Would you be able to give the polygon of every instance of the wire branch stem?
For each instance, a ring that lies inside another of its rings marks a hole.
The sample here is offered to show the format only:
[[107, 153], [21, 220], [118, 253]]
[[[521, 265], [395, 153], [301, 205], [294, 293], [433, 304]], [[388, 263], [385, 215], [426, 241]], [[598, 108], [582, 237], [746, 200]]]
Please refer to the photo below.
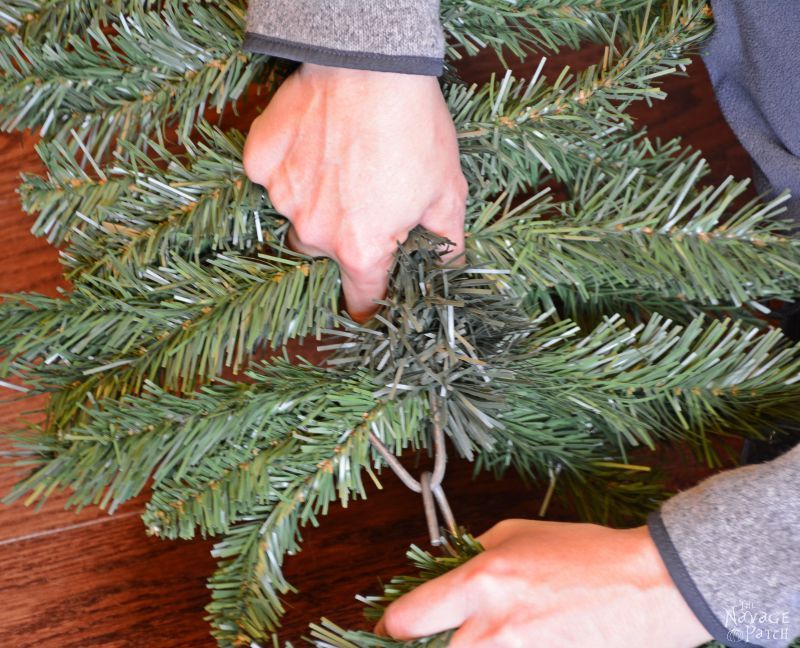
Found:
[[372, 428], [369, 432], [369, 440], [374, 449], [379, 453], [391, 470], [395, 473], [405, 486], [414, 492], [422, 494], [425, 516], [432, 546], [446, 545], [446, 540], [441, 531], [437, 513], [437, 506], [443, 517], [446, 529], [452, 534], [456, 533], [456, 523], [442, 486], [447, 460], [444, 432], [439, 419], [439, 410], [434, 395], [431, 395], [431, 412], [434, 452], [434, 469], [423, 473], [418, 480], [408, 472], [398, 459], [386, 446]]

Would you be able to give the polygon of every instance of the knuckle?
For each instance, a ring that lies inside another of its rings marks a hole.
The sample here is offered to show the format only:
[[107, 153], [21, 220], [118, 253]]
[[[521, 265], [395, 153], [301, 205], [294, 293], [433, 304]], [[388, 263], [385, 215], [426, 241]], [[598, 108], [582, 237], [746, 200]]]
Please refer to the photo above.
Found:
[[483, 570], [493, 579], [501, 578], [514, 569], [516, 563], [502, 553], [498, 552], [488, 552], [486, 555], [486, 560]]
[[477, 569], [469, 573], [465, 578], [465, 587], [474, 594], [478, 598], [487, 597], [491, 596], [495, 589], [496, 580], [493, 575], [481, 569]]
[[243, 152], [242, 162], [244, 171], [249, 180], [257, 184], [263, 184], [263, 179], [260, 173], [260, 165], [257, 153], [254, 147], [246, 145]]
[[335, 249], [336, 257], [343, 268], [353, 275], [370, 275], [383, 270], [388, 266], [391, 258], [392, 251], [375, 244], [361, 245], [349, 240], [338, 244]]
[[498, 574], [502, 573], [501, 566], [502, 559], [499, 559], [496, 554], [486, 553], [478, 555], [468, 562], [470, 568], [465, 571], [465, 583], [469, 588], [479, 592], [491, 592], [496, 584]]
[[298, 185], [308, 184], [312, 186], [318, 183], [319, 179], [319, 173], [310, 161], [308, 157], [297, 153], [291, 155], [291, 153], [284, 156], [280, 164], [282, 174], [286, 178], [294, 178]]
[[267, 187], [267, 193], [271, 204], [275, 211], [287, 217], [291, 214], [292, 208], [292, 204], [290, 192], [280, 183], [270, 183]]
[[468, 196], [469, 190], [469, 185], [463, 173], [459, 173], [454, 183], [453, 191], [456, 198], [461, 202], [465, 202]]
[[317, 229], [309, 218], [305, 217], [297, 217], [292, 220], [292, 225], [298, 240], [307, 245], [319, 246], [318, 245], [320, 237]]
[[506, 552], [495, 550], [488, 550], [474, 557], [467, 563], [470, 567], [466, 572], [467, 578], [471, 581], [478, 584], [482, 587], [490, 587], [498, 582], [502, 583], [503, 579], [508, 577], [509, 574], [514, 572], [517, 567], [518, 563], [515, 559]]

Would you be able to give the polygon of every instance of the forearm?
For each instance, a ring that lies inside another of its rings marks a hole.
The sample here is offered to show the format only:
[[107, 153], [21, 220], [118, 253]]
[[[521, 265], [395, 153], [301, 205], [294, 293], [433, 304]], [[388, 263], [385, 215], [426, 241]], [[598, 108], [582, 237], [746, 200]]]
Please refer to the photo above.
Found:
[[648, 521], [650, 532], [673, 579], [696, 616], [716, 639], [731, 647], [763, 646], [767, 648], [785, 648], [800, 632], [800, 445], [771, 463], [744, 467], [709, 478], [693, 489], [681, 493], [665, 503], [660, 512], [651, 514]]
[[244, 50], [310, 63], [368, 70], [439, 76], [443, 72], [444, 38], [439, 19], [439, 0], [250, 0], [247, 17], [246, 36], [243, 46]]

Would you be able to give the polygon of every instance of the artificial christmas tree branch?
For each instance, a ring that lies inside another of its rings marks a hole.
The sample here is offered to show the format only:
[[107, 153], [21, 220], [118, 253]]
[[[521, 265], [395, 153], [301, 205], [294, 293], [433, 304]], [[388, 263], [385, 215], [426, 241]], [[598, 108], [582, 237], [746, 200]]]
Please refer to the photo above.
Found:
[[[78, 284], [72, 299], [67, 305], [60, 300], [33, 298], [29, 308], [27, 298], [5, 301], [0, 310], [16, 315], [14, 321], [20, 326], [9, 335], [6, 348], [10, 356], [29, 365], [38, 357], [46, 361], [36, 367], [42, 391], [63, 387], [84, 377], [102, 381], [111, 375], [120, 393], [136, 392], [144, 379], [153, 378], [162, 369], [166, 387], [192, 390], [198, 376], [216, 377], [224, 366], [240, 366], [254, 350], [272, 341], [277, 348], [290, 338], [319, 333], [336, 311], [336, 275], [330, 264], [322, 261], [311, 266], [298, 259], [266, 257], [259, 260], [220, 255], [202, 269], [176, 260], [170, 270], [150, 271], [142, 278], [125, 282], [126, 276], [116, 281], [92, 278]], [[268, 319], [263, 310], [263, 303], [280, 305]], [[24, 335], [35, 322], [36, 336]], [[214, 344], [200, 343], [208, 336]]]
[[116, 34], [110, 37], [95, 23], [86, 28], [85, 34], [67, 35], [65, 46], [45, 40], [41, 43], [13, 36], [0, 39], [0, 93], [4, 98], [0, 113], [0, 129], [6, 130], [41, 127], [40, 134], [64, 141], [73, 129], [92, 157], [99, 161], [110, 153], [112, 142], [126, 141], [142, 146], [151, 135], [161, 139], [166, 125], [175, 125], [180, 141], [187, 141], [207, 105], [221, 112], [227, 103], [239, 98], [251, 82], [264, 72], [265, 60], [253, 61], [240, 51], [244, 8], [236, 2], [200, 3], [165, 2], [161, 12], [153, 12], [142, 6], [115, 22]]
[[614, 23], [612, 16], [640, 10], [647, 5], [647, 0], [524, 0], [511, 6], [503, 0], [490, 0], [479, 3], [463, 3], [456, 0], [442, 0], [442, 18], [445, 29], [451, 37], [449, 56], [457, 60], [461, 57], [461, 49], [467, 55], [473, 55], [490, 46], [501, 58], [509, 53], [521, 58], [532, 51], [558, 51], [565, 46], [576, 49], [585, 41], [604, 42], [605, 30]]
[[[84, 237], [87, 227], [102, 228], [109, 234], [107, 256], [125, 261], [131, 257], [137, 267], [166, 259], [166, 251], [175, 252], [189, 243], [195, 256], [212, 241], [215, 248], [244, 245], [247, 240], [263, 243], [253, 213], [263, 206], [259, 195], [263, 193], [245, 179], [241, 161], [244, 138], [236, 131], [223, 133], [203, 121], [197, 127], [202, 139], [188, 145], [183, 159], [151, 141], [150, 156], [129, 145], [123, 145], [125, 154], [118, 156], [116, 164], [102, 169], [94, 159], [88, 160], [96, 171], [96, 179], [82, 168], [75, 156], [69, 154], [58, 142], [42, 142], [36, 147], [40, 157], [48, 169], [48, 178], [27, 174], [20, 191], [24, 210], [38, 215], [32, 231], [58, 244], [71, 239], [76, 246], [89, 239], [90, 243], [81, 246], [97, 255], [90, 238]], [[69, 256], [81, 258], [81, 250], [70, 249]], [[228, 209], [240, 210], [240, 218], [232, 218]], [[71, 271], [78, 272], [91, 260]]]
[[[477, 268], [430, 269], [419, 281], [418, 254], [430, 268], [438, 240], [420, 232], [400, 254], [391, 296], [377, 320], [385, 326], [365, 329], [350, 323], [331, 363], [337, 370], [315, 374], [325, 382], [319, 391], [309, 390], [310, 370], [279, 365], [248, 374], [293, 422], [303, 402], [317, 416], [342, 416], [323, 403], [332, 397], [330, 387], [364, 366], [370, 379], [364, 397], [413, 404], [415, 394], [444, 389], [448, 431], [458, 450], [467, 457], [483, 454], [487, 466], [511, 465], [528, 474], [546, 475], [556, 466], [578, 475], [602, 472], [602, 462], [625, 461], [625, 446], [653, 445], [655, 437], [647, 430], [656, 424], [659, 436], [675, 434], [686, 440], [725, 419], [736, 426], [796, 399], [799, 362], [795, 351], [785, 347], [777, 332], [757, 338], [722, 322], [707, 328], [699, 319], [685, 332], [656, 317], [630, 331], [617, 316], [582, 339], [571, 322], [547, 325], [548, 312], [533, 320], [518, 316], [497, 287], [494, 271]], [[216, 491], [240, 492], [243, 484], [253, 486], [252, 497], [266, 497], [269, 492], [230, 463], [242, 461], [242, 448], [230, 431], [236, 430], [248, 440], [260, 425], [273, 426], [280, 423], [273, 406], [255, 401], [244, 407], [241, 399], [250, 386], [210, 386], [188, 399], [153, 388], [143, 397], [104, 402], [82, 409], [88, 420], [62, 436], [49, 461], [17, 490], [15, 498], [30, 492], [33, 498], [69, 486], [74, 504], [98, 503], [113, 508], [142, 491], [149, 475], [169, 483], [206, 483], [192, 495], [201, 506], [190, 505], [187, 494], [151, 511], [150, 530], [161, 529], [159, 522], [174, 519], [167, 527], [189, 533], [184, 514], [203, 519], [216, 510], [222, 525], [201, 521], [203, 532], [222, 532], [231, 524], [270, 504], [215, 498]], [[227, 637], [229, 614], [247, 610], [236, 632], [254, 628], [251, 614], [273, 629], [280, 610], [275, 593], [264, 599], [247, 585], [245, 599], [226, 597], [218, 609], [220, 636]], [[233, 562], [224, 564], [215, 585], [222, 590], [257, 566], [256, 539], [263, 526], [253, 523], [238, 542], [224, 545]], [[296, 512], [315, 477], [305, 474], [280, 515], [280, 535], [301, 521]], [[319, 455], [317, 476], [333, 468], [342, 456], [334, 449], [332, 455]], [[293, 447], [279, 445], [274, 455], [268, 448], [269, 478], [284, 449], [295, 462]], [[289, 592], [278, 572], [271, 575], [266, 591]], [[283, 550], [297, 546], [284, 537], [269, 560], [281, 564]], [[314, 418], [311, 429], [334, 430], [341, 424]], [[570, 430], [585, 430], [577, 445], [558, 435]], [[327, 487], [328, 497], [314, 489], [315, 503], [343, 497]], [[397, 415], [383, 414], [391, 430], [402, 428]], [[368, 403], [359, 401], [352, 414], [361, 421]], [[406, 434], [416, 437], [422, 418], [402, 417], [416, 424]], [[221, 463], [213, 450], [219, 445], [228, 463]], [[43, 449], [36, 439], [29, 449], [34, 456]], [[87, 479], [86, 465], [103, 466]], [[311, 458], [306, 450], [299, 459], [304, 466]], [[292, 387], [292, 371], [301, 382]], [[581, 460], [580, 443], [585, 444], [585, 457]], [[263, 446], [244, 446], [261, 453]]]
[[[730, 303], [738, 306], [769, 298], [789, 299], [793, 292], [790, 280], [800, 268], [800, 245], [784, 234], [785, 226], [777, 219], [788, 196], [783, 196], [765, 204], [751, 202], [733, 213], [729, 206], [746, 189], [746, 184], [727, 181], [718, 187], [695, 188], [696, 179], [703, 169], [703, 160], [691, 167], [679, 163], [672, 174], [655, 181], [637, 183], [637, 169], [606, 182], [601, 171], [582, 177], [583, 188], [572, 200], [552, 205], [542, 194], [512, 208], [500, 201], [488, 206], [471, 227], [470, 247], [477, 251], [477, 256], [524, 278], [524, 284], [538, 286], [568, 285], [587, 298], [586, 285], [641, 286], [688, 300], [713, 304]], [[770, 265], [764, 272], [754, 271], [753, 258]], [[740, 281], [743, 272], [753, 271], [751, 280], [746, 283]]]
[[[360, 414], [361, 422], [343, 434], [331, 436], [335, 443], [310, 472], [308, 461], [294, 469], [288, 467], [285, 474], [281, 472], [282, 465], [278, 462], [272, 473], [278, 484], [274, 505], [254, 509], [246, 522], [233, 530], [226, 539], [215, 546], [214, 555], [222, 559], [217, 571], [210, 581], [214, 599], [208, 607], [215, 628], [214, 635], [223, 643], [237, 645], [255, 640], [267, 640], [278, 625], [284, 608], [279, 597], [292, 589], [279, 571], [285, 555], [299, 551], [299, 527], [310, 522], [316, 525], [317, 515], [326, 511], [329, 502], [339, 499], [345, 506], [349, 498], [364, 495], [360, 469], [369, 461], [369, 443], [367, 432], [373, 422], [380, 417], [385, 404], [380, 405]], [[312, 446], [318, 454], [320, 441], [306, 435], [306, 451]]]
[[108, 25], [121, 13], [130, 13], [138, 8], [152, 10], [156, 9], [164, 0], [7, 0], [0, 10], [0, 38], [20, 34], [24, 42], [40, 40], [50, 32], [60, 34], [82, 32], [94, 19], [102, 25]]
[[[495, 80], [479, 89], [453, 88], [449, 101], [456, 124], [460, 126], [465, 171], [475, 191], [481, 195], [534, 187], [550, 175], [561, 182], [572, 183], [575, 173], [588, 165], [617, 164], [619, 160], [607, 155], [608, 145], [626, 134], [632, 121], [625, 111], [633, 101], [660, 99], [665, 95], [652, 80], [683, 70], [690, 61], [683, 52], [708, 35], [711, 25], [702, 12], [703, 2], [663, 4], [661, 13], [647, 7], [643, 16], [633, 13], [618, 16], [605, 36], [606, 49], [602, 65], [594, 66], [574, 75], [566, 67], [551, 86], [540, 76], [541, 64], [530, 81], [515, 81], [509, 70], [499, 85]], [[674, 48], [677, 41], [684, 45], [681, 49]]]

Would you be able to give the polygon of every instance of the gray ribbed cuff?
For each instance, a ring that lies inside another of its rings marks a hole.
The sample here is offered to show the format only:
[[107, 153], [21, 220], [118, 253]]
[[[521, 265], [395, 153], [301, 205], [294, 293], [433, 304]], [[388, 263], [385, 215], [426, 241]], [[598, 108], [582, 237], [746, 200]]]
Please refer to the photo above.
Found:
[[248, 0], [244, 47], [248, 50], [298, 61], [333, 66], [379, 71], [437, 76], [442, 73], [446, 47], [444, 32], [441, 24], [439, 0]]
[[658, 511], [652, 511], [647, 518], [647, 524], [649, 532], [673, 581], [689, 607], [701, 623], [715, 640], [730, 648], [762, 648], [756, 645], [732, 636], [730, 632], [716, 616], [695, 584], [670, 537]]
[[245, 35], [242, 50], [297, 61], [329, 66], [373, 71], [388, 72], [433, 76], [440, 76], [443, 71], [443, 60], [439, 58], [403, 55], [391, 55], [366, 52], [342, 50], [293, 42], [274, 37], [269, 37], [249, 32]]

